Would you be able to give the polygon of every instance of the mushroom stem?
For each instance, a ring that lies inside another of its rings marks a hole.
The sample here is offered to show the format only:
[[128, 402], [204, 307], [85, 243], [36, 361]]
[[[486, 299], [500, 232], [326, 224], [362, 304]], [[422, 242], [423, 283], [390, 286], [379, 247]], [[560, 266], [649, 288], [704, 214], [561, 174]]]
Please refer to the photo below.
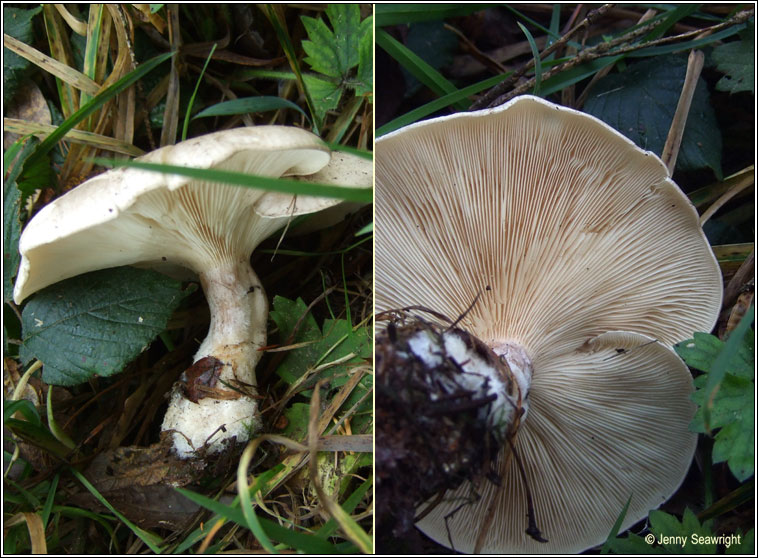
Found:
[[179, 458], [195, 457], [195, 452], [204, 446], [209, 453], [220, 452], [229, 440], [236, 438], [238, 442], [245, 442], [259, 426], [255, 367], [260, 357], [260, 348], [265, 345], [268, 304], [262, 285], [246, 259], [230, 263], [226, 262], [198, 274], [212, 315], [208, 334], [195, 355], [195, 363], [182, 374], [182, 381], [175, 384], [162, 427], [162, 431], [173, 431], [174, 448]]

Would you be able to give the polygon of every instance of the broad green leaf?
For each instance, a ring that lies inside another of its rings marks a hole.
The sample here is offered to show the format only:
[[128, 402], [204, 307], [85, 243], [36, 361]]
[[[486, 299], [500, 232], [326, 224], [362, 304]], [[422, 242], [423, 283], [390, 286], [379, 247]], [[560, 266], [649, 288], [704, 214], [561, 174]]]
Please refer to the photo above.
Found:
[[[715, 360], [726, 344], [717, 337], [706, 333], [696, 332], [692, 339], [686, 340], [675, 345], [675, 350], [688, 366], [704, 372], [709, 372]], [[753, 357], [754, 351], [754, 340], [751, 333], [745, 337], [737, 352], [733, 354], [727, 364], [726, 373], [731, 374], [740, 378], [752, 379], [754, 375]]]
[[[698, 404], [698, 409], [689, 428], [696, 432], [706, 433], [720, 427], [714, 438], [712, 457], [714, 463], [726, 462], [736, 478], [743, 482], [754, 473], [754, 369], [753, 365], [754, 351], [754, 335], [752, 330], [748, 329], [741, 342], [732, 349], [726, 347], [729, 342], [735, 343], [741, 340], [723, 342], [714, 336], [696, 332], [694, 337], [675, 346], [677, 352], [689, 366], [708, 372], [695, 379], [696, 390], [691, 399]], [[712, 386], [717, 369], [721, 369], [721, 379], [716, 379], [716, 384]], [[731, 334], [740, 335], [739, 326]], [[723, 368], [717, 365], [723, 361]]]
[[296, 110], [302, 114], [309, 120], [308, 115], [296, 104], [286, 99], [271, 96], [254, 97], [240, 98], [215, 104], [201, 111], [192, 118], [233, 115], [263, 112], [282, 109], [292, 109]]
[[755, 50], [754, 23], [748, 29], [740, 33], [740, 40], [726, 43], [715, 47], [711, 54], [711, 59], [719, 71], [725, 74], [716, 84], [716, 89], [733, 93], [744, 91], [754, 92], [754, 76], [755, 68], [754, 64]]
[[[26, 9], [11, 7], [3, 5], [3, 32], [28, 45], [33, 39], [33, 18], [43, 9], [39, 6], [32, 9]], [[12, 99], [19, 85], [31, 63], [3, 46], [3, 99], [6, 104]]]
[[[675, 517], [659, 510], [651, 510], [649, 518], [651, 532], [656, 536], [656, 540], [663, 542], [662, 547], [670, 553], [684, 554], [714, 554], [716, 549], [716, 544], [708, 541], [712, 541], [714, 537], [709, 528], [705, 526], [701, 526], [694, 513], [688, 507], [685, 511], [681, 522]], [[699, 537], [710, 537], [706, 540], [700, 539]]]
[[23, 339], [20, 355], [23, 362], [28, 362], [35, 357], [44, 363], [43, 381], [56, 385], [74, 385], [85, 382], [94, 375], [107, 376], [121, 372], [125, 366], [146, 348], [155, 336], [163, 330], [172, 312], [191, 289], [182, 289], [181, 283], [156, 272], [128, 267], [123, 267], [93, 272], [60, 282], [37, 293], [25, 306], [22, 313]]
[[346, 77], [351, 68], [358, 64], [358, 54], [360, 38], [360, 7], [356, 4], [330, 4], [325, 11], [334, 31], [330, 30], [323, 20], [304, 16], [301, 19], [310, 40], [303, 41], [302, 45], [307, 55], [305, 60], [313, 70], [322, 74], [340, 79]]
[[[629, 138], [642, 148], [661, 155], [678, 102], [686, 71], [686, 57], [672, 55], [652, 58], [630, 65], [625, 72], [611, 74], [598, 80], [585, 104], [585, 111], [599, 118]], [[708, 90], [704, 80], [700, 77], [694, 95], [677, 162], [677, 168], [683, 170], [693, 170], [710, 167], [719, 179], [722, 175], [721, 164], [721, 136], [714, 111], [710, 104]]]
[[312, 97], [314, 108], [322, 119], [328, 111], [335, 110], [338, 106], [342, 95], [343, 89], [339, 84], [322, 78], [312, 74], [304, 74], [302, 78]]
[[[277, 374], [288, 383], [293, 383], [311, 368], [321, 363], [333, 362], [352, 353], [356, 355], [346, 362], [326, 369], [319, 374], [317, 378], [333, 378], [332, 386], [338, 386], [344, 384], [347, 378], [343, 373], [348, 368], [371, 356], [371, 341], [364, 327], [355, 332], [346, 320], [325, 320], [322, 331], [317, 325], [309, 313], [302, 321], [299, 329], [292, 343], [310, 342], [308, 345], [289, 351], [277, 370]], [[279, 328], [280, 342], [287, 341], [295, 325], [307, 311], [303, 300], [291, 301], [277, 296], [274, 300], [273, 309], [269, 314]]]
[[355, 80], [355, 91], [357, 96], [372, 95], [373, 89], [373, 18], [369, 17], [361, 22], [361, 37], [359, 45], [359, 53], [357, 74]]
[[[303, 80], [317, 116], [321, 121], [327, 112], [334, 109], [338, 106], [344, 90], [348, 88], [355, 89], [357, 95], [365, 95], [371, 92], [372, 84], [372, 67], [371, 55], [373, 43], [371, 17], [360, 22], [360, 7], [356, 4], [331, 4], [324, 10], [331, 26], [331, 30], [323, 20], [304, 16], [301, 19], [308, 35], [308, 40], [303, 41], [302, 45], [307, 55], [304, 60], [317, 75], [303, 75]], [[358, 65], [358, 75], [353, 74]]]
[[6, 182], [3, 200], [3, 294], [4, 300], [9, 301], [13, 299], [13, 280], [16, 276], [20, 260], [20, 255], [18, 251], [18, 244], [21, 232], [20, 209], [21, 193], [17, 187], [15, 181]]
[[727, 542], [723, 543], [726, 548], [726, 554], [741, 554], [750, 555], [755, 553], [755, 530], [751, 529], [745, 534], [737, 533], [735, 534], [736, 540], [730, 539], [728, 543]]

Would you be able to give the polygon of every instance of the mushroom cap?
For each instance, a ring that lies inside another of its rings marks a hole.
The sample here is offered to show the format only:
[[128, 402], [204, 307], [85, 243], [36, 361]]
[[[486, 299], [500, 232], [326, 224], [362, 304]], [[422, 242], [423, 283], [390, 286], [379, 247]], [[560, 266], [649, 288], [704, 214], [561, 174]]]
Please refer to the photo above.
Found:
[[[696, 211], [672, 180], [661, 161], [594, 117], [525, 95], [499, 107], [420, 122], [377, 139], [375, 201], [376, 311], [413, 305], [425, 306], [454, 319], [481, 293], [481, 297], [459, 325], [490, 345], [506, 341], [523, 345], [534, 364], [529, 414], [518, 432], [516, 447], [526, 467], [534, 497], [538, 524], [549, 543], [538, 544], [527, 537], [522, 484], [513, 464], [503, 474], [507, 501], [500, 501], [483, 552], [574, 552], [604, 541], [630, 493], [634, 494], [623, 528], [644, 517], [675, 491], [687, 471], [697, 439], [686, 427], [693, 415], [691, 375], [675, 354], [657, 343], [629, 352], [636, 359], [653, 354], [637, 367], [622, 368], [619, 357], [608, 361], [608, 371], [586, 349], [588, 344], [629, 332], [669, 345], [714, 326], [721, 303], [721, 274], [699, 223]], [[475, 544], [470, 513], [488, 509], [496, 491], [483, 485], [480, 500], [448, 521], [456, 550], [472, 551]], [[443, 506], [419, 524], [430, 536], [449, 546]], [[621, 379], [616, 369], [632, 374], [624, 390], [593, 394], [607, 406], [592, 403], [587, 385], [606, 385]], [[570, 448], [570, 428], [594, 429], [597, 453], [589, 446]], [[618, 424], [636, 425], [642, 407], [646, 413], [643, 423], [652, 430], [647, 438], [632, 430], [620, 436]], [[650, 382], [663, 382], [651, 370], [671, 376], [653, 395]], [[622, 477], [607, 466], [636, 464]], [[613, 440], [618, 459], [608, 456], [608, 440]], [[571, 416], [555, 417], [554, 408]]]
[[[93, 270], [135, 263], [187, 267], [199, 272], [208, 265], [208, 260], [248, 258], [257, 244], [292, 216], [313, 212], [340, 203], [334, 199], [287, 195], [231, 185], [206, 183], [186, 177], [128, 168], [118, 168], [94, 177], [41, 209], [24, 230], [19, 247], [22, 257], [13, 298], [18, 303], [34, 292], [58, 281]], [[330, 167], [330, 151], [318, 137], [302, 129], [279, 126], [260, 126], [234, 129], [210, 134], [159, 149], [139, 158], [140, 161], [191, 167], [230, 170], [272, 177], [312, 175]]]

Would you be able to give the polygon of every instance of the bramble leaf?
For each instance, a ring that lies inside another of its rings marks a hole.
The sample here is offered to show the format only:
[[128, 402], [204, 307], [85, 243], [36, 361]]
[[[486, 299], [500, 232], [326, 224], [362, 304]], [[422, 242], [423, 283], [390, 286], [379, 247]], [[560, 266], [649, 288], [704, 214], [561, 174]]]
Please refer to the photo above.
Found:
[[153, 271], [128, 267], [122, 267], [93, 272], [57, 283], [37, 293], [24, 307], [22, 315], [23, 339], [20, 356], [25, 364], [35, 357], [44, 363], [43, 380], [52, 385], [74, 385], [85, 382], [94, 375], [108, 376], [121, 372], [126, 365], [144, 350], [156, 335], [162, 331], [176, 306], [192, 289], [183, 289], [180, 282]]

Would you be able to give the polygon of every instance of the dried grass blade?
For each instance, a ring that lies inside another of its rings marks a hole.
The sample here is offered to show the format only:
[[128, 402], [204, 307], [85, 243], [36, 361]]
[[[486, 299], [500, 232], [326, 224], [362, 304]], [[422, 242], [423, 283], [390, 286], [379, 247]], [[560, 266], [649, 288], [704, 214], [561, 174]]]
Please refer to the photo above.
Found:
[[34, 48], [4, 33], [4, 46], [13, 52], [26, 59], [40, 68], [50, 73], [69, 85], [84, 92], [91, 94], [96, 94], [100, 87], [96, 82], [80, 72], [48, 56]]

